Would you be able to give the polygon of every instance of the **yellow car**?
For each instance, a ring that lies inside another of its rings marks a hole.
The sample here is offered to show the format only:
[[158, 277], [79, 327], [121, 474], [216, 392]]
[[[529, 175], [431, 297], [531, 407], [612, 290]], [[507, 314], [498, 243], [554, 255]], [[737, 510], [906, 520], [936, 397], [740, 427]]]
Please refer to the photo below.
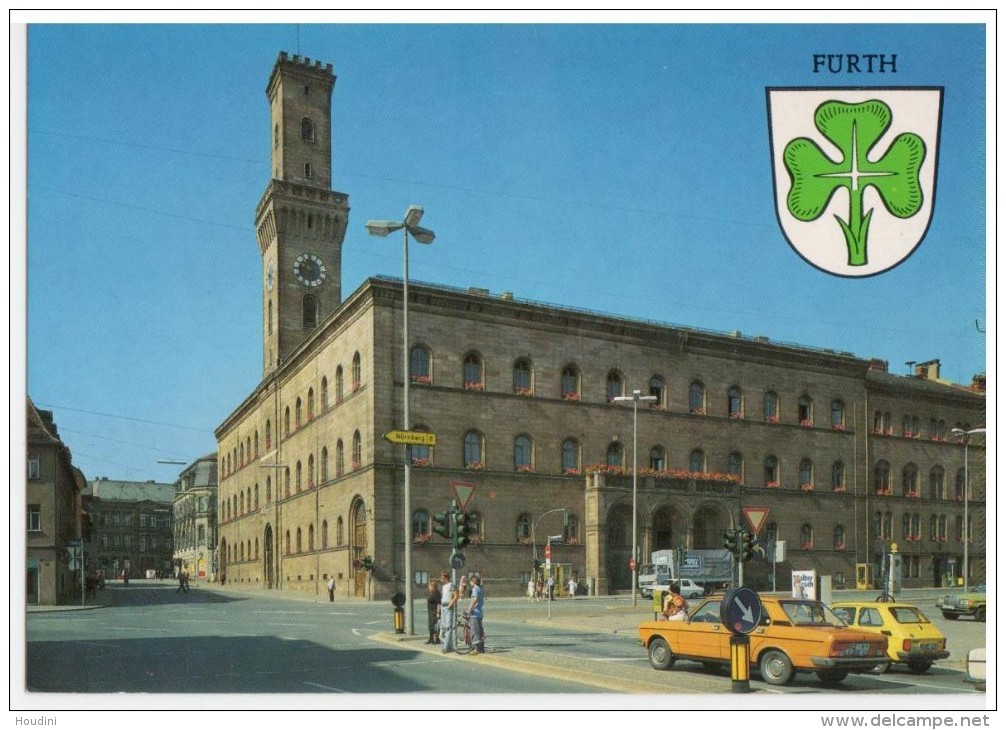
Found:
[[[814, 672], [822, 682], [840, 682], [850, 673], [869, 672], [879, 665], [888, 666], [887, 638], [881, 634], [849, 628], [821, 602], [807, 599], [761, 596], [762, 620], [749, 635], [751, 664], [768, 684], [781, 685], [789, 683], [797, 672]], [[651, 666], [656, 669], [669, 669], [677, 659], [694, 660], [708, 667], [730, 665], [730, 629], [721, 622], [720, 614], [721, 596], [711, 596], [695, 605], [687, 621], [648, 621], [641, 624], [639, 630], [641, 642], [647, 650]]]
[[888, 657], [895, 663], [907, 665], [910, 672], [917, 674], [925, 673], [936, 660], [948, 658], [950, 654], [946, 649], [946, 639], [939, 629], [914, 605], [897, 602], [880, 603], [876, 602], [836, 602], [831, 610], [850, 627], [888, 636]]

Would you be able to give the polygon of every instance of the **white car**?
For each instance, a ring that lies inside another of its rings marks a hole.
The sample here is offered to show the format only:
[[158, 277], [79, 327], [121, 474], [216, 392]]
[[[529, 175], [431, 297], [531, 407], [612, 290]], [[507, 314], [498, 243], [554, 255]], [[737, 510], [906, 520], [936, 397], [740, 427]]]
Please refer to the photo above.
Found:
[[696, 583], [690, 579], [682, 578], [683, 579], [672, 580], [668, 583], [657, 583], [639, 587], [642, 595], [647, 598], [651, 598], [655, 591], [666, 593], [674, 586], [678, 593], [687, 599], [699, 598], [705, 595], [705, 590], [703, 586]]

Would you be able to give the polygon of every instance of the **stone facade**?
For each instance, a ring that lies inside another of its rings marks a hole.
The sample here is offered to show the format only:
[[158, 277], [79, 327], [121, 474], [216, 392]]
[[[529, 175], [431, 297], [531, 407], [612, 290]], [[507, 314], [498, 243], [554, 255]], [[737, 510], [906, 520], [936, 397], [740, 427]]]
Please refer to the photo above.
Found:
[[[940, 437], [940, 428], [985, 424], [985, 390], [943, 382], [935, 366], [913, 376], [892, 376], [881, 363], [845, 353], [643, 321], [450, 288], [409, 283], [410, 426], [436, 435], [435, 447], [401, 447], [381, 437], [403, 425], [402, 282], [371, 278], [316, 322], [279, 318], [279, 338], [297, 345], [284, 349], [257, 387], [216, 430], [220, 476], [220, 563], [231, 584], [322, 594], [331, 574], [341, 595], [385, 599], [410, 578], [418, 588], [448, 565], [451, 546], [431, 533], [431, 515], [448, 510], [454, 481], [476, 486], [469, 508], [476, 530], [463, 570], [478, 572], [495, 595], [520, 594], [548, 535], [564, 536], [551, 552], [560, 586], [572, 575], [599, 593], [629, 589], [632, 515], [633, 412], [611, 398], [641, 391], [658, 399], [637, 412], [639, 480], [636, 505], [641, 560], [659, 548], [720, 548], [724, 531], [741, 526], [745, 507], [769, 509], [764, 535], [788, 542], [788, 558], [777, 570], [813, 568], [851, 585], [857, 564], [875, 564], [894, 541], [909, 558], [906, 585], [937, 585], [962, 546], [951, 534], [964, 505], [942, 486], [936, 499], [917, 489], [877, 495], [878, 464], [885, 463], [888, 482], [941, 475], [952, 485], [963, 459], [963, 446]], [[984, 525], [984, 440], [976, 439], [969, 448], [972, 524]], [[923, 424], [909, 433], [873, 433], [877, 411], [899, 421]], [[773, 566], [758, 559], [745, 565], [745, 583], [764, 587]], [[301, 244], [278, 237], [262, 248], [264, 257], [293, 255]], [[974, 578], [985, 575], [984, 547], [977, 539], [970, 553]], [[404, 458], [412, 464], [410, 526], [403, 501]], [[318, 288], [288, 279], [290, 302]], [[411, 535], [412, 576], [404, 576], [405, 534]], [[372, 573], [360, 567], [366, 557], [374, 559]]]
[[173, 521], [173, 558], [175, 571], [184, 571], [189, 575], [190, 581], [212, 582], [217, 580], [216, 560], [217, 534], [217, 457], [215, 453], [202, 457], [191, 464], [180, 474], [172, 507]]
[[145, 578], [148, 570], [167, 575], [172, 571], [173, 537], [172, 522], [172, 501], [175, 495], [175, 485], [150, 481], [139, 482], [101, 478], [89, 482], [86, 492], [89, 498], [89, 513], [92, 521], [96, 568], [104, 571], [108, 578], [118, 578], [125, 569], [130, 578]]

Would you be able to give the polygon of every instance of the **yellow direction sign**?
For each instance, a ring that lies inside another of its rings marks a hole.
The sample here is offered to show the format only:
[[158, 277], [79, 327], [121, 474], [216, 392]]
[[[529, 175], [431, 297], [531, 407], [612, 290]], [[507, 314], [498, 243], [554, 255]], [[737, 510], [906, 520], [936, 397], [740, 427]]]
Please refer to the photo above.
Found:
[[436, 443], [436, 436], [434, 433], [413, 431], [397, 430], [393, 430], [383, 434], [383, 438], [392, 443], [433, 447]]

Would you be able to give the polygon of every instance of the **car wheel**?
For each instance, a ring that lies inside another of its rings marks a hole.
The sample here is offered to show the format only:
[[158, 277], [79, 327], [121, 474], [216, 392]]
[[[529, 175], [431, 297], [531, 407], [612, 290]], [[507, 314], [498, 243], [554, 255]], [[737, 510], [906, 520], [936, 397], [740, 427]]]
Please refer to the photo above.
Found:
[[943, 612], [944, 619], [945, 618], [949, 620], [957, 620], [958, 616], [956, 614], [945, 612]]
[[978, 607], [974, 615], [976, 621], [982, 622], [986, 622], [986, 612], [984, 607]]
[[923, 674], [929, 670], [932, 665], [932, 661], [928, 660], [914, 660], [907, 663], [909, 671], [914, 674]]
[[658, 636], [651, 641], [648, 647], [648, 653], [651, 666], [655, 669], [662, 670], [666, 670], [671, 668], [675, 660], [670, 647], [666, 640]]
[[771, 649], [762, 654], [759, 664], [759, 669], [763, 680], [772, 685], [784, 685], [790, 682], [795, 674], [792, 663], [783, 651]]
[[848, 673], [847, 671], [835, 669], [830, 669], [828, 670], [821, 670], [816, 673], [821, 682], [828, 683], [838, 683], [843, 681], [847, 677]]

